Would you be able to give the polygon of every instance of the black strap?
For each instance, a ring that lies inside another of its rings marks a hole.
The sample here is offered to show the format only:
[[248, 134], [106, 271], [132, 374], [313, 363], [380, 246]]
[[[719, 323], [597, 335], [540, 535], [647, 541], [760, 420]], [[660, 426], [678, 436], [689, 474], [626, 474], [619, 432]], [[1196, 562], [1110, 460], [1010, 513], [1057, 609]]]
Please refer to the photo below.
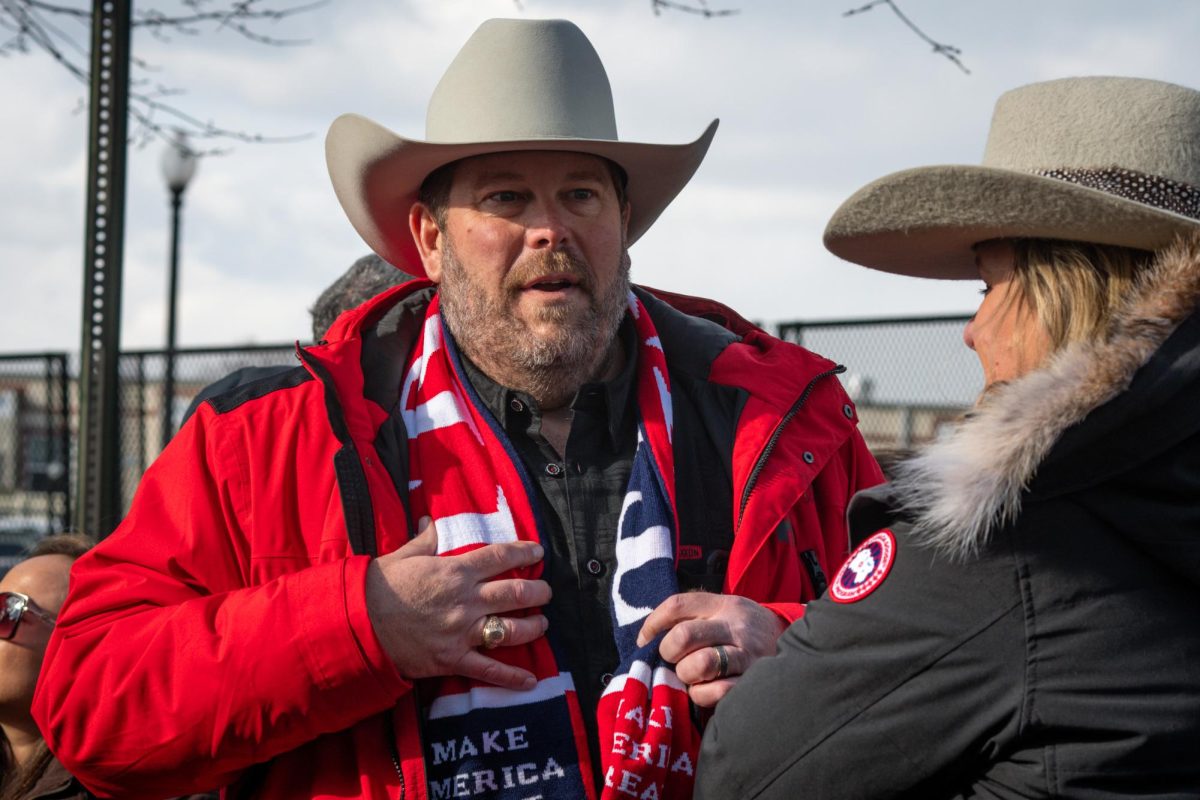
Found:
[[354, 554], [376, 556], [377, 552], [373, 508], [364, 471], [345, 418], [332, 377], [324, 367], [301, 348], [299, 355], [323, 384], [326, 411], [333, 434], [342, 445], [334, 458], [335, 474], [342, 500], [343, 510], [351, 549]]

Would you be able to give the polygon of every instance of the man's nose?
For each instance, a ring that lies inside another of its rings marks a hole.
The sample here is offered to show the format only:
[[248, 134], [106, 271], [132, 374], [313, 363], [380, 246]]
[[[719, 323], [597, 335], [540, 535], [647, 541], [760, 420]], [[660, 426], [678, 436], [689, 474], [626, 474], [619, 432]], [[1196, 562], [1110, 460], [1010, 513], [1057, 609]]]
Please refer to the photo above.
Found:
[[530, 215], [526, 223], [526, 244], [528, 248], [538, 250], [542, 249], [555, 250], [559, 249], [568, 241], [569, 233], [561, 210], [549, 203], [538, 203], [529, 209]]

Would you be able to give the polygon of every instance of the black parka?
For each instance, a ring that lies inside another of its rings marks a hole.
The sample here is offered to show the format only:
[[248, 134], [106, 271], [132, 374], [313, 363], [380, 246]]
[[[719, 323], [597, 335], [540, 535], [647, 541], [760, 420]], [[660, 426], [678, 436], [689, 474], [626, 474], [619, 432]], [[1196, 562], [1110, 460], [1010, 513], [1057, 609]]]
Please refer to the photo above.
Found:
[[849, 515], [855, 543], [888, 529], [896, 542], [891, 568], [876, 588], [854, 602], [815, 601], [780, 640], [778, 657], [759, 661], [720, 704], [706, 733], [698, 770], [697, 798], [835, 798], [1200, 797], [1200, 313], [1200, 245], [1200, 239], [1165, 251], [1101, 342], [1069, 346], [1047, 366], [994, 392], [952, 435], [901, 467], [896, 482], [856, 496]]

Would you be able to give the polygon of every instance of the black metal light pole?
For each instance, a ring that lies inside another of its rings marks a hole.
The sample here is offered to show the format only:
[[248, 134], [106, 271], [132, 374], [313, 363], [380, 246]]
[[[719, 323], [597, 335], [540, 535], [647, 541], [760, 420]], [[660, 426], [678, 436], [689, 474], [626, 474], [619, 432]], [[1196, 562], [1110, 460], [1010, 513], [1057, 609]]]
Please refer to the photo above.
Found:
[[168, 291], [168, 303], [161, 439], [162, 447], [166, 447], [173, 434], [173, 412], [175, 388], [176, 321], [180, 223], [183, 194], [195, 172], [197, 157], [188, 145], [185, 133], [178, 131], [175, 138], [164, 150], [161, 162], [162, 173], [170, 194], [172, 221]]

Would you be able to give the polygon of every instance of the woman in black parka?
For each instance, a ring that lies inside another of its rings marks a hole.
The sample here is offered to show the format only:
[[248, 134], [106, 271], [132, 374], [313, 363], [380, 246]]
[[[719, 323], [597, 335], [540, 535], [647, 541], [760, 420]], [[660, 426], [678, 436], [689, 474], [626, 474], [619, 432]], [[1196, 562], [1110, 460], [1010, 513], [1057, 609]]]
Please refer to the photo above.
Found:
[[997, 106], [982, 167], [932, 167], [897, 173], [866, 186], [842, 205], [826, 230], [826, 245], [841, 257], [877, 269], [926, 277], [983, 279], [985, 296], [963, 336], [984, 365], [985, 391], [976, 408], [949, 434], [897, 468], [894, 482], [857, 495], [849, 510], [854, 551], [826, 592], [779, 641], [779, 656], [757, 662], [718, 706], [699, 756], [697, 798], [851, 798], [1200, 797], [1200, 313], [1200, 92], [1155, 81], [1114, 78], [1075, 78], [1036, 84], [1006, 93]]

